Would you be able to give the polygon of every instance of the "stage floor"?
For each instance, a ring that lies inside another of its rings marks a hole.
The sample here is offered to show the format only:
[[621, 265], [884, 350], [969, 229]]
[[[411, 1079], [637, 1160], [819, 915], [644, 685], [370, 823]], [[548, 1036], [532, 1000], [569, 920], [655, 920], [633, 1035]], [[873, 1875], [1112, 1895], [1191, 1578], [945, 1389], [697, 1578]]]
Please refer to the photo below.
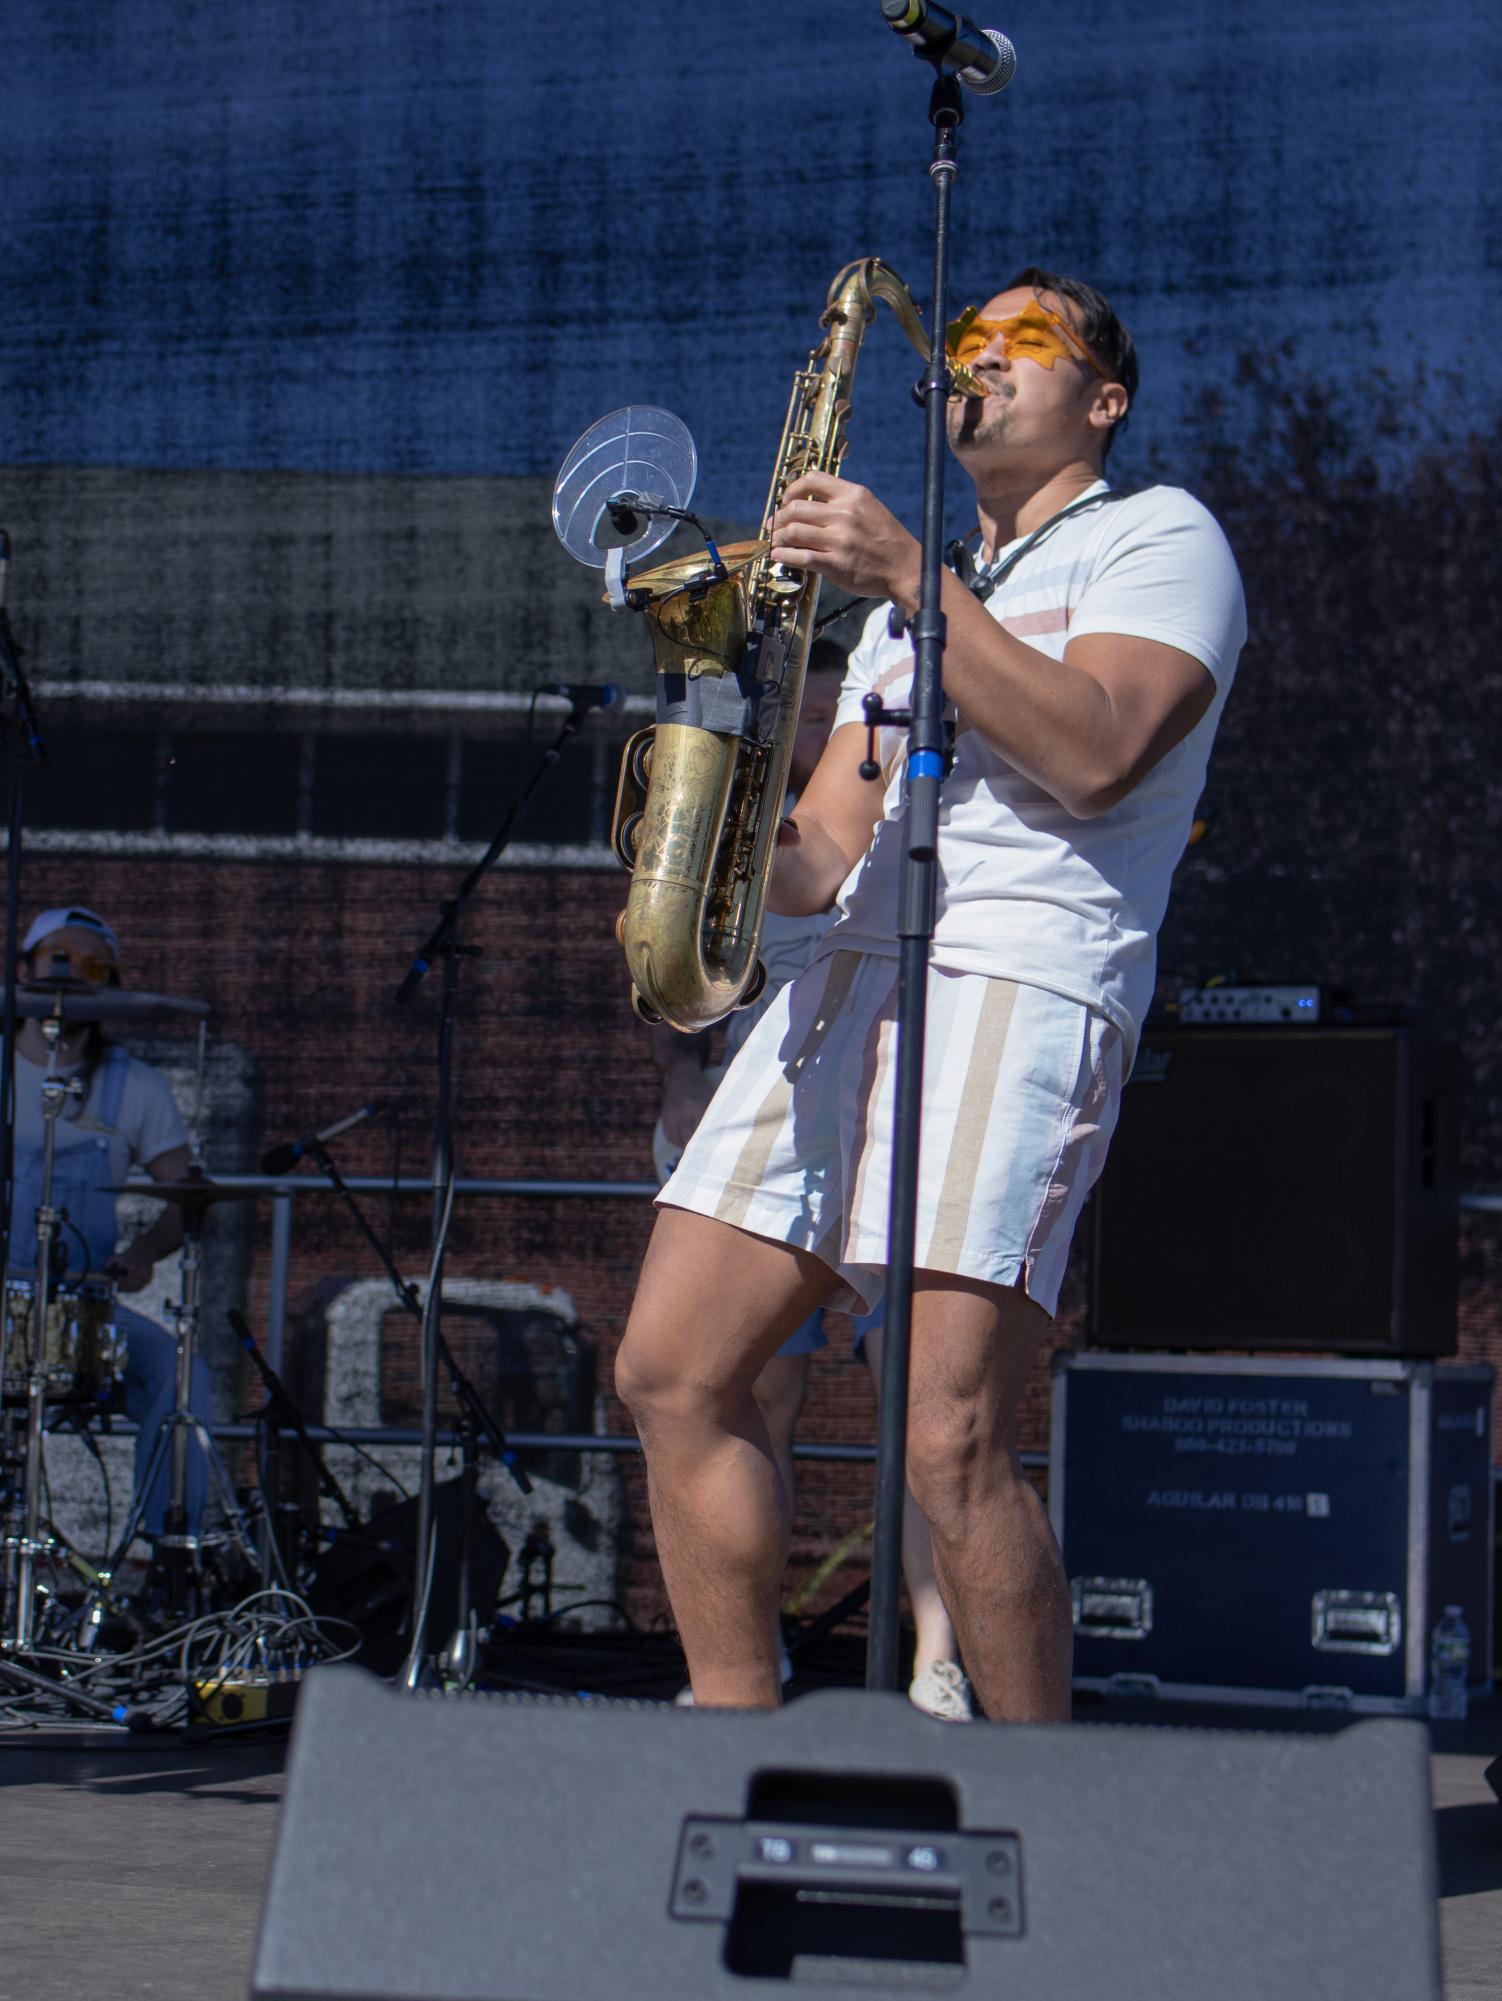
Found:
[[[186, 1740], [182, 1737], [53, 1731], [0, 1734], [0, 1933], [5, 1993], [23, 2001], [73, 2001], [92, 1994], [127, 2001], [243, 2001], [283, 1780], [286, 1738]], [[1435, 1726], [1432, 1767], [1440, 1866], [1447, 2001], [1498, 2001], [1502, 1994], [1502, 1809], [1482, 1774], [1502, 1744], [1502, 1705], [1481, 1708], [1466, 1724]], [[602, 1694], [670, 1694], [677, 1664], [666, 1645], [627, 1658], [581, 1643], [534, 1648], [517, 1680], [548, 1689], [597, 1687]], [[1301, 1719], [1279, 1711], [1211, 1709], [1159, 1704], [1082, 1707], [1080, 1723], [1133, 1720], [1257, 1729], [1300, 1727]], [[849, 1681], [827, 1658], [809, 1682]], [[1339, 1722], [1319, 1717], [1302, 1726], [1329, 1729]]]

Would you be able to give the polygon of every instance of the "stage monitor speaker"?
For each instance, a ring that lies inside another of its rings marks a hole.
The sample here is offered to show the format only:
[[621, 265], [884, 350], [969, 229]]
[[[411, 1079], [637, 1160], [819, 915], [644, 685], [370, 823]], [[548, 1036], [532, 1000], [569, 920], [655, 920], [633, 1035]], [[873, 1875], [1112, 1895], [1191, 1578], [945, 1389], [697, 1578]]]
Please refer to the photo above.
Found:
[[1096, 1202], [1089, 1338], [1097, 1346], [1326, 1352], [1414, 1356], [1454, 1353], [1456, 1343], [1460, 1078], [1457, 1050], [1412, 1029], [1218, 1028], [1178, 1029], [1144, 1035]]
[[1270, 1735], [1110, 1726], [946, 1726], [894, 1695], [826, 1691], [769, 1714], [574, 1700], [401, 1694], [348, 1667], [315, 1670], [303, 1692], [252, 1982], [256, 2001], [774, 2001], [806, 1986], [826, 2001], [869, 2001], [884, 1994], [1092, 2001], [1439, 2000], [1441, 1985], [1427, 1731], [1416, 1721], [1367, 1721], [1332, 1734]]

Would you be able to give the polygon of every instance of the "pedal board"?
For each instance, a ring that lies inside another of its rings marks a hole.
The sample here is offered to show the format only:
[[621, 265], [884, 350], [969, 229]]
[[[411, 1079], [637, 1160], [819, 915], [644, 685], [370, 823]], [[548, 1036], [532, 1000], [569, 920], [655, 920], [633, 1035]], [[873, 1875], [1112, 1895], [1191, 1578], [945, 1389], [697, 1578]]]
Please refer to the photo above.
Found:
[[290, 1720], [304, 1673], [299, 1667], [234, 1673], [225, 1678], [201, 1677], [188, 1682], [189, 1723], [204, 1729], [242, 1729], [247, 1726]]
[[1312, 1025], [1321, 1021], [1322, 996], [1319, 984], [1271, 984], [1267, 985], [1221, 985], [1185, 990], [1179, 997], [1176, 1016], [1181, 1025], [1227, 1024], [1232, 1025]]

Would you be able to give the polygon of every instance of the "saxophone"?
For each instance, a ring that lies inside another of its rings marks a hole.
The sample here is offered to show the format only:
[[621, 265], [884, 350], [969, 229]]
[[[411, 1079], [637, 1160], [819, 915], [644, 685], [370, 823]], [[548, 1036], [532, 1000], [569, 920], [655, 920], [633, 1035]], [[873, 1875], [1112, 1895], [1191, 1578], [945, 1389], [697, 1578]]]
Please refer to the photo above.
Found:
[[[766, 981], [758, 951], [819, 594], [819, 578], [770, 562], [771, 523], [787, 486], [810, 470], [837, 474], [846, 449], [851, 382], [876, 300], [886, 302], [925, 359], [930, 345], [916, 305], [902, 280], [877, 258], [845, 266], [832, 283], [822, 319], [824, 337], [794, 381], [759, 535], [755, 541], [730, 545], [709, 564], [702, 553], [664, 563], [632, 579], [628, 602], [648, 617], [657, 675], [657, 721], [628, 740], [623, 754], [612, 831], [614, 851], [633, 875], [626, 905], [615, 925], [632, 980], [631, 1003], [641, 1019], [693, 1033], [756, 1001]], [[952, 368], [956, 391], [981, 394], [966, 369]]]

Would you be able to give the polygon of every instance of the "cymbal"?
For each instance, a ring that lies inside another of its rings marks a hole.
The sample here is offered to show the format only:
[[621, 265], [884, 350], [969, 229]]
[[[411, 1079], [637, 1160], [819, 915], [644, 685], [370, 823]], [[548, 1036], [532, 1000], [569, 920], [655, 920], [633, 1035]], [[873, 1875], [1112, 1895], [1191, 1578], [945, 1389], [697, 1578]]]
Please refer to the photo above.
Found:
[[[16, 1016], [37, 1019], [56, 1015], [66, 1023], [98, 1023], [143, 1020], [165, 1014], [184, 1014], [201, 1019], [210, 1013], [209, 1003], [190, 998], [96, 985], [88, 981], [58, 979], [19, 984], [16, 989]], [[0, 986], [0, 1007], [4, 1002], [4, 989]]]
[[210, 1181], [157, 1182], [142, 1180], [109, 1186], [101, 1192], [138, 1196], [175, 1203], [183, 1207], [202, 1206], [229, 1201], [254, 1201], [267, 1191], [256, 1188], [227, 1187]]

